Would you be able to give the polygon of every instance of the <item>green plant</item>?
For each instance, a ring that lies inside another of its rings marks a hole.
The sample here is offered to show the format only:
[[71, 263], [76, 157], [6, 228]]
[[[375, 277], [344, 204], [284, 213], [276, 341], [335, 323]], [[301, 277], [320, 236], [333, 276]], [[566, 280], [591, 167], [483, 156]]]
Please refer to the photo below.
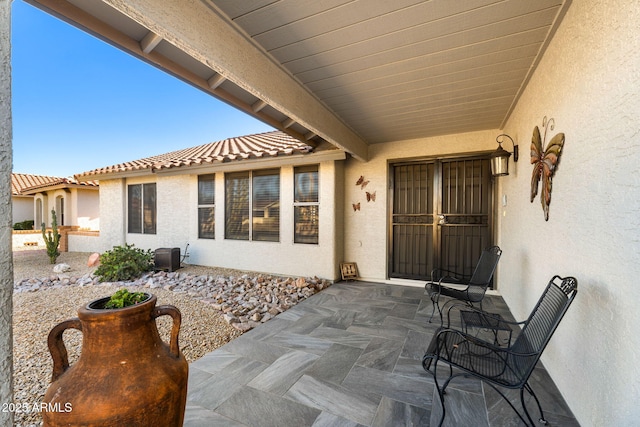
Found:
[[24, 220], [26, 221], [19, 222], [14, 224], [13, 229], [16, 230], [33, 230], [34, 228], [34, 221], [32, 220]]
[[105, 304], [104, 309], [110, 309], [121, 308], [126, 307], [137, 304], [146, 300], [149, 298], [149, 295], [143, 292], [130, 292], [124, 288], [117, 291], [110, 297], [109, 301]]
[[95, 275], [102, 281], [124, 281], [137, 278], [143, 273], [152, 269], [153, 265], [153, 253], [149, 250], [143, 250], [139, 248], [135, 248], [133, 244], [123, 246], [115, 246], [112, 250], [104, 252], [100, 257], [100, 265], [95, 271]]
[[60, 253], [58, 250], [59, 243], [61, 235], [58, 232], [57, 223], [57, 219], [56, 215], [55, 210], [51, 210], [52, 218], [52, 230], [46, 232], [46, 227], [44, 221], [41, 225], [41, 228], [44, 241], [46, 246], [47, 254], [49, 258], [51, 264], [55, 264], [56, 261]]

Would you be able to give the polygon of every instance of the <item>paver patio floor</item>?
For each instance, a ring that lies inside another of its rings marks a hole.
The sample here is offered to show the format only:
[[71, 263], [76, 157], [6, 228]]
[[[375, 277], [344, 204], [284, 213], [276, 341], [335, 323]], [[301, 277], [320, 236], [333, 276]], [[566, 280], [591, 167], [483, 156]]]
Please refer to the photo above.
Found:
[[[441, 409], [432, 377], [421, 367], [421, 359], [440, 320], [427, 323], [431, 312], [431, 303], [423, 288], [365, 282], [339, 282], [191, 364], [184, 427], [210, 426], [422, 426], [437, 425]], [[517, 426], [522, 424], [519, 418], [491, 388], [474, 379], [456, 379], [449, 386], [445, 400], [447, 416], [444, 423], [448, 426]], [[550, 426], [579, 426], [545, 369], [539, 365], [530, 382], [541, 402]], [[492, 295], [485, 298], [484, 309], [511, 318], [508, 308], [501, 297]], [[518, 392], [509, 391], [512, 401], [519, 407]], [[531, 416], [537, 417], [536, 405], [530, 401]]]

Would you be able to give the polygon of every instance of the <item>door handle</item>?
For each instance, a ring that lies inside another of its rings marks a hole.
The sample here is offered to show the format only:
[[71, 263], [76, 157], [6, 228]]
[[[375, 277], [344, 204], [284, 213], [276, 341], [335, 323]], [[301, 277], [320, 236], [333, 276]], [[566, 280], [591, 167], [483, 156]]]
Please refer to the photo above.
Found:
[[438, 217], [438, 225], [443, 225], [447, 224], [447, 220], [445, 215], [443, 214], [439, 214]]

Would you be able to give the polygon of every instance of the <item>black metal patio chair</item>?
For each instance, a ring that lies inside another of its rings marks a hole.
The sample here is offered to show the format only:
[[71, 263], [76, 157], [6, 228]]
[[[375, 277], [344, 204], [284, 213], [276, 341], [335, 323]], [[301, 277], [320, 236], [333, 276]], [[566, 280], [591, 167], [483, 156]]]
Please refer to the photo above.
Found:
[[[577, 280], [572, 277], [562, 278], [556, 275], [552, 278], [526, 321], [520, 322], [504, 322], [523, 327], [514, 343], [508, 347], [499, 347], [490, 342], [482, 340], [472, 335], [450, 328], [439, 328], [434, 335], [422, 360], [423, 368], [433, 375], [442, 406], [442, 414], [439, 425], [443, 423], [445, 416], [444, 394], [449, 383], [458, 376], [473, 376], [492, 387], [513, 409], [525, 425], [533, 426], [533, 422], [525, 404], [524, 389], [535, 399], [540, 415], [540, 422], [546, 424], [540, 402], [528, 382], [531, 375], [542, 353], [577, 293]], [[527, 420], [498, 388], [520, 389], [520, 400]], [[438, 363], [449, 364], [449, 376], [441, 388], [439, 387], [436, 372]], [[453, 367], [460, 369], [454, 375]]]
[[429, 295], [433, 306], [432, 312], [429, 322], [431, 322], [437, 307], [442, 322], [442, 310], [445, 308], [440, 306], [439, 301], [441, 296], [446, 296], [466, 303], [472, 308], [474, 303], [479, 303], [482, 309], [482, 301], [489, 286], [501, 255], [502, 251], [498, 246], [493, 246], [483, 250], [478, 262], [472, 275], [468, 276], [450, 270], [439, 268], [435, 268], [431, 273], [431, 281], [426, 283], [425, 288]]

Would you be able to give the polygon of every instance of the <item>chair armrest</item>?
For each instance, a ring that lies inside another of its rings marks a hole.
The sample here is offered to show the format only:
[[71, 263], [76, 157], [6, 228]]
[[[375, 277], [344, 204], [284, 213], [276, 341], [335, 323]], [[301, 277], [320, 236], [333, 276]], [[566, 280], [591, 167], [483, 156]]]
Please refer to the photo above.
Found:
[[465, 310], [474, 312], [488, 319], [498, 321], [505, 324], [512, 325], [524, 325], [527, 321], [514, 321], [506, 320], [498, 315], [493, 313], [489, 313], [476, 307], [474, 307], [464, 304], [456, 303], [451, 305], [447, 311], [447, 320], [450, 325], [450, 314], [451, 310], [455, 307], [461, 307]]
[[451, 328], [451, 312], [453, 309], [457, 309], [459, 313], [461, 310], [476, 311], [478, 310], [468, 304], [460, 303], [455, 300], [451, 300], [446, 302], [443, 306], [443, 311], [448, 304], [447, 315], [447, 328]]
[[454, 334], [459, 337], [461, 341], [460, 343], [468, 342], [498, 354], [506, 354], [510, 353], [508, 348], [500, 347], [490, 342], [478, 338], [472, 335], [456, 329], [450, 328], [443, 328], [436, 332], [434, 339], [436, 342], [435, 348], [437, 357], [440, 357], [440, 353], [441, 343], [446, 343], [446, 334]]
[[470, 276], [466, 275], [450, 270], [440, 268], [436, 268], [431, 271], [431, 283], [441, 283], [444, 281], [449, 281], [453, 283], [466, 283], [470, 278]]

